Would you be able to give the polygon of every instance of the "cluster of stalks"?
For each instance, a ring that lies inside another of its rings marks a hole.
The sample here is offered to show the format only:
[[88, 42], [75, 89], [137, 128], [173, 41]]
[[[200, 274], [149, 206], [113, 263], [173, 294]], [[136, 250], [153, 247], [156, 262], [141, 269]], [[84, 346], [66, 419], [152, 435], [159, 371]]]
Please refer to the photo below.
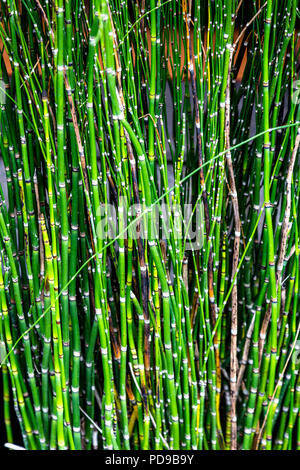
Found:
[[[298, 80], [300, 54], [298, 29], [299, 15], [298, 0], [206, 0], [131, 0], [0, 0], [0, 77], [1, 81], [0, 150], [5, 170], [0, 192], [0, 354], [3, 391], [1, 419], [6, 427], [6, 441], [34, 449], [275, 449], [300, 449], [299, 314], [300, 310], [299, 273], [300, 240], [299, 181], [300, 114]], [[201, 241], [193, 244], [182, 215], [187, 204], [192, 206], [188, 223]], [[167, 230], [152, 227], [152, 208], [157, 208], [162, 225], [168, 223]], [[135, 205], [136, 211], [127, 213], [126, 207]], [[166, 206], [167, 223], [160, 207]], [[200, 221], [194, 217], [200, 206]]]

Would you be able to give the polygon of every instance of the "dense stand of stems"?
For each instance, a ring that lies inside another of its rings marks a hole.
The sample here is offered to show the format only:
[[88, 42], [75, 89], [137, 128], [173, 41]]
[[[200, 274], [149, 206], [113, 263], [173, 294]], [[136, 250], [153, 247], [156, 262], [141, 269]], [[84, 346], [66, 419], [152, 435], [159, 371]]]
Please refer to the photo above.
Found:
[[2, 383], [2, 415], [7, 442], [24, 445], [26, 449], [145, 449], [253, 449], [300, 450], [299, 316], [300, 312], [299, 276], [300, 114], [298, 82], [300, 58], [299, 23], [300, 13], [297, 0], [237, 1], [146, 0], [138, 1], [102, 0], [4, 0], [0, 2], [0, 156], [5, 170], [0, 189], [0, 352]]

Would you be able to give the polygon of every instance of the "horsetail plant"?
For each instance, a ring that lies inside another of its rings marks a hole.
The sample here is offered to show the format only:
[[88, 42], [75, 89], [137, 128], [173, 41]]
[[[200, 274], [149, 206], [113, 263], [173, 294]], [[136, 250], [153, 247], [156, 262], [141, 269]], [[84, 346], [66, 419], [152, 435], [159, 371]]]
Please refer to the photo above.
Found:
[[299, 372], [300, 325], [299, 262], [300, 128], [299, 83], [300, 47], [298, 2], [217, 0], [205, 2], [185, 0], [136, 1], [94, 0], [1, 0], [0, 5], [0, 153], [1, 157], [0, 214], [0, 356], [3, 394], [0, 417], [9, 447], [33, 450], [291, 450], [300, 448], [300, 391]]

